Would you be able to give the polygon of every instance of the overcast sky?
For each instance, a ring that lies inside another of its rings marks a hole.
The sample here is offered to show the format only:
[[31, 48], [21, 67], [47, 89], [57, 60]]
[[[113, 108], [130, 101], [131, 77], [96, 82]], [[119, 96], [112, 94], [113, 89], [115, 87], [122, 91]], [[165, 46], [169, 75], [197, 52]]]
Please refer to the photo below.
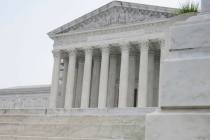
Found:
[[[62, 25], [74, 19], [94, 10], [107, 3], [112, 0], [0, 0], [0, 88], [3, 88], [17, 86], [33, 85], [48, 84], [51, 82], [51, 78], [53, 61], [52, 53], [51, 53], [53, 41], [49, 39], [46, 33], [57, 27]], [[179, 7], [180, 3], [186, 2], [188, 0], [126, 0], [129, 2], [134, 2], [138, 3], [171, 7]]]

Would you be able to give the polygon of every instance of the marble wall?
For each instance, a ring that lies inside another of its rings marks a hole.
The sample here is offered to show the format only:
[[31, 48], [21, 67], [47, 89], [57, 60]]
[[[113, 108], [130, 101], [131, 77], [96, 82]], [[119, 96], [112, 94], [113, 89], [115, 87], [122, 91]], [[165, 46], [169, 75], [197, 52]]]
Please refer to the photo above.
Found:
[[38, 87], [28, 87], [20, 88], [2, 89], [0, 91], [0, 108], [46, 108], [48, 105], [48, 101], [50, 90], [50, 86], [40, 86]]

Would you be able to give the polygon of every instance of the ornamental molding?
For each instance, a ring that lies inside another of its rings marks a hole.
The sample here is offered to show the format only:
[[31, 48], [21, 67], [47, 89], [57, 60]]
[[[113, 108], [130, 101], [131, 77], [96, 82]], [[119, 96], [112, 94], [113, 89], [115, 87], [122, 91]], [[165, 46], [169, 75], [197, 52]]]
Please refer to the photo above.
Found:
[[170, 27], [174, 25], [177, 21], [181, 21], [184, 19], [179, 17], [178, 17], [174, 17], [170, 19], [159, 20], [151, 22], [139, 23], [137, 24], [125, 25], [114, 27], [108, 27], [108, 28], [92, 30], [79, 32], [62, 34], [63, 35], [57, 35], [54, 39], [54, 50], [58, 50], [69, 49], [75, 48], [79, 50], [85, 50], [85, 49], [94, 47], [97, 48], [101, 48], [108, 45], [113, 44], [131, 42], [136, 42], [149, 39], [149, 40], [153, 39], [152, 40], [156, 39], [161, 40], [167, 42], [168, 38], [168, 34]]
[[[148, 34], [153, 34], [165, 32], [169, 27], [171, 24], [170, 20], [166, 19], [168, 20], [163, 20], [159, 21], [146, 23], [142, 24], [136, 24], [132, 25], [120, 26], [113, 28], [109, 28], [105, 29], [95, 30], [86, 32], [71, 34], [66, 34], [58, 35], [55, 39], [54, 37], [55, 42], [54, 47], [57, 48], [61, 48], [61, 46], [64, 46], [68, 44], [71, 45], [75, 44], [75, 47], [78, 43], [79, 44], [82, 42], [87, 42], [87, 44], [92, 41], [88, 40], [89, 37], [93, 37], [95, 36], [97, 37], [101, 35], [104, 36], [110, 36], [111, 34], [115, 34], [125, 32], [130, 32], [135, 31], [137, 34], [137, 31], [145, 36], [150, 35]], [[115, 37], [116, 39], [121, 38], [123, 38], [123, 36], [120, 37], [119, 35]], [[114, 37], [110, 38], [113, 39], [114, 39]], [[105, 40], [108, 41], [110, 40]], [[85, 46], [87, 46], [86, 44]], [[97, 44], [96, 45], [97, 47]]]
[[134, 30], [147, 27], [150, 27], [163, 25], [171, 22], [171, 18], [169, 19], [158, 19], [151, 21], [146, 21], [139, 23], [135, 23], [124, 25], [119, 25], [108, 27], [101, 28], [95, 29], [84, 30], [71, 32], [61, 34], [57, 34], [52, 37], [52, 39], [56, 39], [60, 37], [70, 36], [73, 37], [83, 36], [92, 35], [101, 34], [114, 33], [126, 31]]
[[[158, 43], [166, 38], [164, 34], [157, 34], [153, 36], [149, 36], [145, 38], [133, 38], [133, 40], [129, 39], [125, 40], [125, 39], [118, 40], [114, 40], [107, 42], [108, 41], [100, 42], [95, 42], [92, 44], [86, 45], [88, 44], [79, 44], [76, 46], [74, 46], [77, 50], [78, 52], [81, 51], [85, 51], [83, 52], [89, 51], [87, 52], [92, 51], [96, 49], [111, 48], [109, 47], [114, 48], [112, 47], [116, 48], [117, 47], [123, 49], [123, 48], [127, 49], [128, 48], [133, 48], [130, 46], [134, 46], [139, 47], [139, 49], [146, 46], [147, 48], [147, 45], [142, 45], [144, 44], [151, 43], [149, 42], [154, 42]], [[73, 46], [63, 46], [62, 47], [54, 49], [56, 51], [64, 51]], [[148, 46], [149, 48], [149, 45]]]

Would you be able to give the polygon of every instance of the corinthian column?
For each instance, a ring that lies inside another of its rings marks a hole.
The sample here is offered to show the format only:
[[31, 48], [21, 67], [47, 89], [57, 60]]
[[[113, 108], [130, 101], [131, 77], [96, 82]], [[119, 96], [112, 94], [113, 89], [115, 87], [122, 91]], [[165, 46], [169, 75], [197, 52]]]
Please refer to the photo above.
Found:
[[105, 108], [106, 106], [107, 93], [108, 83], [108, 79], [109, 63], [109, 48], [102, 48], [102, 54], [101, 67], [100, 78], [99, 93], [98, 108]]
[[49, 102], [49, 108], [56, 108], [56, 103], [59, 85], [60, 67], [61, 55], [59, 51], [53, 51], [54, 60], [53, 71], [52, 77], [51, 90]]
[[121, 49], [121, 62], [120, 77], [119, 93], [119, 96], [118, 107], [122, 108], [127, 106], [127, 102], [128, 86], [128, 82], [129, 66], [129, 47], [127, 46], [123, 46]]
[[82, 89], [81, 104], [81, 108], [88, 108], [89, 106], [90, 90], [91, 77], [92, 63], [92, 49], [89, 49], [85, 50], [85, 60], [84, 69], [83, 82]]
[[76, 57], [76, 51], [72, 50], [70, 50], [69, 53], [69, 63], [68, 67], [67, 82], [66, 88], [65, 103], [65, 109], [71, 109], [73, 104], [73, 96], [74, 92], [75, 78], [75, 73]]
[[148, 90], [147, 92], [148, 85], [147, 87], [148, 81], [148, 53], [149, 47], [148, 42], [142, 42], [140, 49], [140, 62], [139, 75], [138, 96], [138, 107], [146, 107], [147, 105], [147, 96], [148, 96], [147, 94]]

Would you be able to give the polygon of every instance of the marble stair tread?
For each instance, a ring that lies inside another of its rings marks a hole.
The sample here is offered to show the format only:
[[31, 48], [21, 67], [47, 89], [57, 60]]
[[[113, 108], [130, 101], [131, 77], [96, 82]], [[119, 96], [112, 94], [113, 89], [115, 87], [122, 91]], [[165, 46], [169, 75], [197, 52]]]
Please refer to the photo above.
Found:
[[[46, 137], [30, 136], [21, 136], [5, 135], [0, 135], [0, 139], [3, 140], [122, 140], [122, 138], [117, 139], [113, 139], [111, 138], [112, 139], [104, 138], [78, 138], [62, 137]], [[129, 139], [124, 139], [123, 137], [123, 140], [131, 140]]]
[[0, 124], [8, 123], [13, 124], [68, 124], [75, 125], [80, 124], [81, 126], [81, 122], [83, 124], [120, 124], [127, 124], [127, 123], [131, 124], [135, 124], [137, 122], [135, 121], [140, 121], [145, 118], [143, 117], [145, 116], [139, 115], [137, 116], [111, 116], [113, 117], [105, 116], [101, 117], [93, 116], [83, 116], [85, 117], [80, 116], [66, 117], [61, 116], [53, 117], [47, 117], [37, 116], [29, 117], [23, 116], [25, 117], [17, 116], [0, 116]]
[[32, 110], [20, 109], [9, 110], [5, 109], [0, 109], [0, 140], [36, 140], [47, 140], [45, 139], [54, 140], [84, 140], [113, 140], [138, 140], [143, 140], [145, 132], [145, 114], [153, 112], [156, 108], [144, 108], [140, 109], [136, 108], [131, 108], [127, 109], [100, 109], [102, 110], [94, 109], [79, 109], [69, 110], [57, 109], [55, 110], [37, 109]]
[[144, 137], [145, 115], [133, 116], [76, 116], [28, 116], [0, 115], [0, 135], [7, 135], [11, 136], [16, 135], [20, 136], [49, 137], [73, 137], [79, 139], [84, 137], [89, 139], [93, 138], [98, 139], [104, 138], [113, 139], [119, 139], [122, 137], [126, 139], [130, 139], [135, 138]]
[[50, 125], [45, 124], [41, 125], [42, 124], [36, 125], [31, 125], [11, 124], [0, 124], [0, 135], [11, 135], [16, 134], [14, 135], [31, 136], [54, 137], [58, 136], [59, 137], [66, 136], [64, 137], [69, 137], [73, 136], [77, 138], [84, 137], [90, 138], [94, 137], [98, 138], [102, 137], [117, 138], [123, 137], [122, 136], [126, 138], [130, 138], [134, 136], [140, 136], [144, 134], [144, 122], [138, 122], [143, 125], [128, 125], [130, 124], [124, 125], [119, 124], [113, 125], [70, 125], [68, 124], [64, 125], [59, 125], [55, 124], [55, 125], [50, 124]]

